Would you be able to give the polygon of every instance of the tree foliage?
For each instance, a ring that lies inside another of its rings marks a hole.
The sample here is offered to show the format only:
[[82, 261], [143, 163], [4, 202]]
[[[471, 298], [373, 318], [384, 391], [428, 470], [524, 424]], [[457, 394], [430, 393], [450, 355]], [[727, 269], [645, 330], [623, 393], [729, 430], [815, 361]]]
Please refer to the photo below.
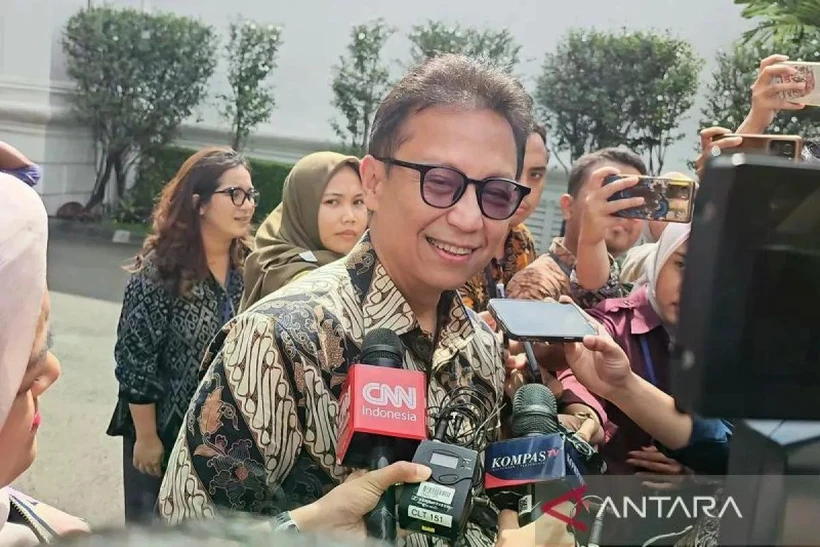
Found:
[[666, 152], [669, 146], [683, 138], [677, 127], [693, 104], [697, 91], [700, 62], [689, 43], [665, 33], [624, 31], [613, 33], [594, 30], [576, 29], [569, 32], [559, 43], [555, 51], [547, 55], [537, 85], [535, 96], [537, 108], [547, 121], [555, 147], [559, 151], [568, 151], [572, 162], [585, 153], [609, 146], [625, 145], [648, 156], [651, 170], [656, 173], [662, 170]]
[[231, 125], [233, 149], [242, 151], [251, 132], [261, 123], [269, 119], [276, 104], [272, 85], [268, 81], [276, 65], [277, 54], [282, 44], [281, 27], [270, 25], [258, 25], [252, 21], [241, 18], [231, 24], [229, 30], [229, 39], [225, 47], [225, 51], [228, 62], [228, 71], [229, 93], [217, 95], [221, 102], [221, 116]]
[[766, 42], [772, 40], [776, 42], [796, 38], [802, 42], [805, 34], [814, 34], [820, 27], [820, 0], [735, 0], [735, 4], [745, 6], [742, 13], [743, 17], [750, 19], [759, 19], [757, 27], [745, 33], [744, 37], [749, 43], [755, 40]]
[[[817, 59], [820, 48], [820, 28], [798, 39], [786, 36], [775, 36], [765, 43], [760, 40], [749, 42], [738, 40], [729, 52], [719, 52], [717, 56], [717, 67], [706, 89], [704, 107], [701, 111], [702, 116], [701, 123], [704, 127], [716, 125], [732, 129], [738, 128], [751, 108], [751, 88], [757, 76], [760, 61], [771, 54], [777, 53], [789, 56], [791, 60], [813, 61]], [[784, 111], [777, 115], [767, 131], [772, 133], [794, 135], [817, 135], [820, 131], [820, 110], [810, 107], [799, 111]]]
[[448, 25], [440, 21], [428, 20], [426, 24], [413, 26], [408, 38], [412, 44], [411, 55], [413, 62], [417, 63], [444, 53], [458, 53], [483, 60], [489, 64], [510, 73], [520, 61], [521, 46], [517, 42], [513, 34], [507, 29], [496, 30], [492, 29], [481, 29], [456, 25]]
[[115, 9], [108, 7], [95, 7], [82, 10], [70, 17], [61, 42], [67, 58], [67, 72], [77, 86], [71, 100], [78, 119], [92, 131], [98, 153], [95, 186], [86, 208], [90, 209], [103, 201], [113, 172], [115, 179], [118, 198], [123, 196], [129, 170], [138, 157], [172, 141], [181, 123], [192, 114], [205, 95], [208, 81], [214, 71], [217, 40], [212, 28], [190, 18], [163, 13], [153, 14], [131, 9]]
[[332, 104], [341, 114], [343, 121], [332, 120], [331, 125], [334, 131], [350, 151], [361, 156], [365, 154], [372, 120], [381, 101], [390, 88], [390, 70], [382, 60], [382, 50], [387, 40], [395, 33], [395, 28], [388, 26], [382, 18], [352, 27], [351, 40], [347, 47], [347, 56], [340, 57], [340, 63], [335, 67], [332, 85], [333, 97]]

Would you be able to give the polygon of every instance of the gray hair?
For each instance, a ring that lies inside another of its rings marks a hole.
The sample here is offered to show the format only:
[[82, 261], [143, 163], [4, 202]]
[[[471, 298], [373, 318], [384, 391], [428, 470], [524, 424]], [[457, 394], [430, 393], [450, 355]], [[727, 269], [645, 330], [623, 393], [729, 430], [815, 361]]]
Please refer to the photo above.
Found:
[[70, 547], [123, 547], [128, 546], [177, 547], [197, 546], [204, 547], [216, 546], [237, 547], [269, 547], [273, 545], [280, 547], [386, 547], [385, 544], [373, 541], [343, 540], [329, 534], [325, 536], [287, 532], [277, 532], [272, 529], [269, 520], [247, 515], [236, 515], [213, 519], [191, 520], [174, 527], [159, 523], [148, 526], [132, 526], [126, 529], [121, 528], [102, 530], [90, 535], [78, 536], [63, 539], [55, 544]]

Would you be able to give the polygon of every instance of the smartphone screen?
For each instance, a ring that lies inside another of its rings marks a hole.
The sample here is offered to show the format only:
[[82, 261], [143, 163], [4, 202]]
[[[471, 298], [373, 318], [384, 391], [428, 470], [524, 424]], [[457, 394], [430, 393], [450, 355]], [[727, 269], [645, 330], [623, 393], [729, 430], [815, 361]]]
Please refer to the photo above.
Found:
[[[608, 200], [612, 201], [636, 197], [643, 197], [645, 201], [643, 206], [618, 211], [615, 215], [622, 218], [667, 222], [687, 223], [691, 221], [696, 187], [694, 181], [687, 179], [681, 179], [646, 176], [641, 176], [637, 185], [615, 193]], [[609, 184], [627, 176], [623, 175], [611, 175], [604, 180], [604, 184]]]
[[536, 342], [545, 342], [582, 341], [584, 336], [597, 334], [596, 330], [583, 313], [573, 304], [510, 299], [491, 299], [488, 304], [488, 309], [508, 337], [514, 340]]

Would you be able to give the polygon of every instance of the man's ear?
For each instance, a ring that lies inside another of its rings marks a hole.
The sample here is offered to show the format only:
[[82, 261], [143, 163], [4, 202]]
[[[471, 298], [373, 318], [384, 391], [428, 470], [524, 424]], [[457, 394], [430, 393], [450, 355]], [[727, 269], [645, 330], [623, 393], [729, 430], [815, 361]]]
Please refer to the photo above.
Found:
[[560, 207], [562, 211], [563, 220], [567, 221], [571, 220], [572, 216], [572, 207], [574, 203], [574, 198], [569, 194], [563, 194], [559, 200]]
[[382, 185], [386, 178], [385, 165], [370, 155], [366, 155], [360, 162], [360, 178], [361, 178], [365, 204], [368, 210], [377, 212], [379, 204], [379, 198], [382, 192]]

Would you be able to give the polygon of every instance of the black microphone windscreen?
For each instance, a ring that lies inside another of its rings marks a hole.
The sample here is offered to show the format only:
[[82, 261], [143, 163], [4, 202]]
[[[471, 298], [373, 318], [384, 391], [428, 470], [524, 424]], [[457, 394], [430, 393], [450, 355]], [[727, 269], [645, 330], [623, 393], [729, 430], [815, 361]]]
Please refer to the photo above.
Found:
[[532, 435], [546, 435], [559, 432], [557, 414], [557, 404], [554, 396], [548, 388], [541, 384], [526, 384], [516, 391], [513, 402], [512, 415], [512, 433], [514, 437], [522, 437]]
[[362, 344], [362, 350], [360, 361], [364, 364], [372, 364], [384, 366], [389, 366], [400, 367], [403, 361], [404, 355], [404, 345], [398, 335], [392, 330], [384, 328], [378, 328], [367, 333], [364, 337]]

